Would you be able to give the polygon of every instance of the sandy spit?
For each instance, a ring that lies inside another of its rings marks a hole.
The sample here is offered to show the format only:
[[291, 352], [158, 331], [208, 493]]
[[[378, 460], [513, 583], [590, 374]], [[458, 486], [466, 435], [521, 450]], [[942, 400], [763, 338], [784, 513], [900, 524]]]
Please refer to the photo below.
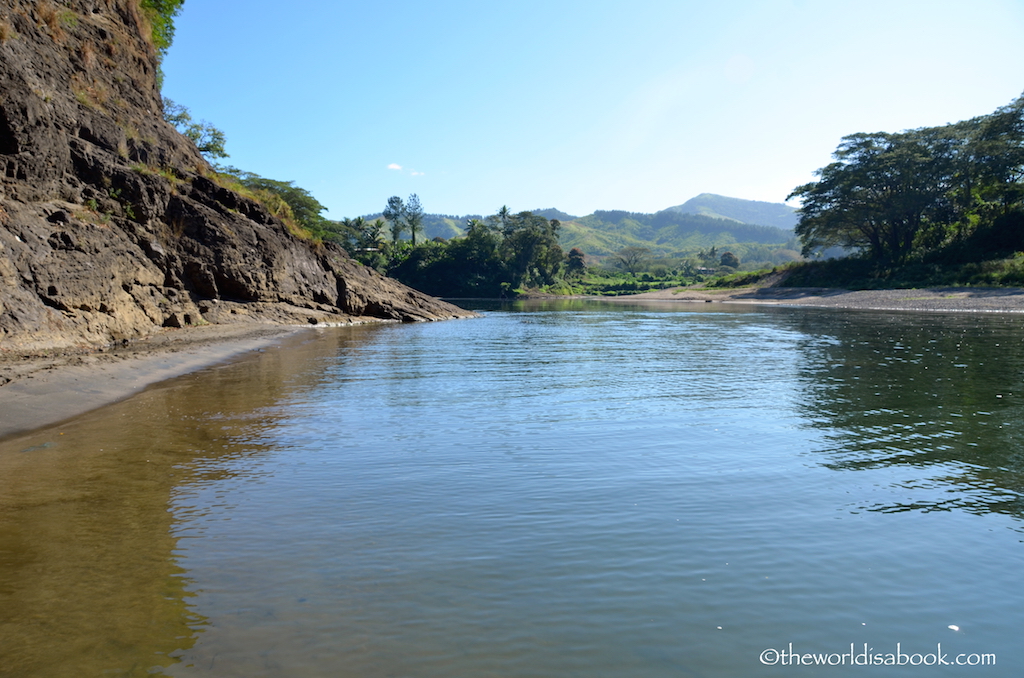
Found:
[[970, 288], [958, 287], [919, 289], [867, 290], [854, 291], [830, 288], [805, 288], [765, 287], [732, 289], [680, 288], [642, 293], [637, 295], [607, 298], [625, 302], [644, 300], [669, 300], [685, 302], [755, 303], [760, 304], [792, 305], [861, 310], [949, 312], [985, 312], [1024, 313], [1024, 288]]

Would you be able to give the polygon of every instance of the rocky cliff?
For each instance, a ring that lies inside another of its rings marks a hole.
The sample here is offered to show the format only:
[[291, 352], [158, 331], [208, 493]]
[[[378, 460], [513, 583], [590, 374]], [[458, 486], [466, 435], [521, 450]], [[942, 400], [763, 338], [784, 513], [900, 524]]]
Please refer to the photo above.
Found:
[[156, 51], [147, 38], [151, 32], [136, 0], [13, 1], [0, 8], [0, 350], [34, 351], [75, 346], [97, 346], [145, 337], [161, 327], [240, 321], [321, 323], [373, 319], [409, 321], [458, 317], [470, 314], [383, 277], [351, 260], [340, 248], [301, 239], [256, 202], [222, 187], [194, 145], [163, 120]]

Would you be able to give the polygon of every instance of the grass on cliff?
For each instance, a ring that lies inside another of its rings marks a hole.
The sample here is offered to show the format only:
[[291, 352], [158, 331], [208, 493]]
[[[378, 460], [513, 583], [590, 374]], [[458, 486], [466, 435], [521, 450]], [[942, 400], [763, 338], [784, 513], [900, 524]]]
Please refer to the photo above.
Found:
[[258, 203], [264, 207], [270, 214], [282, 221], [293, 236], [299, 239], [319, 243], [320, 239], [310, 230], [301, 224], [296, 217], [292, 208], [278, 193], [265, 189], [254, 189], [242, 183], [238, 178], [231, 174], [216, 172], [212, 172], [207, 176], [220, 186]]
[[[302, 225], [295, 216], [291, 206], [279, 195], [271, 191], [262, 189], [254, 189], [245, 185], [233, 175], [214, 171], [207, 171], [202, 174], [221, 187], [260, 204], [269, 213], [284, 223], [290, 234], [299, 239], [318, 243], [322, 240], [309, 229]], [[175, 190], [187, 181], [170, 168], [150, 166], [139, 162], [131, 166], [132, 170], [140, 174], [163, 177]]]

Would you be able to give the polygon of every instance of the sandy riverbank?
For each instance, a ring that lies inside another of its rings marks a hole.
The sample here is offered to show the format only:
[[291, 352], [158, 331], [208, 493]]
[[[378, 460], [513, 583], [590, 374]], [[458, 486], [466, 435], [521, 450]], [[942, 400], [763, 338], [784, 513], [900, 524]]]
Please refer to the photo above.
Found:
[[[232, 324], [166, 330], [128, 346], [87, 353], [68, 353], [46, 356], [26, 356], [0, 351], [0, 438], [52, 424], [127, 397], [152, 384], [228, 360], [248, 352], [274, 346], [298, 332], [309, 331], [308, 327], [259, 324]], [[999, 312], [1024, 313], [1024, 288], [957, 288], [853, 291], [819, 288], [795, 288], [773, 287], [723, 290], [684, 288], [602, 299], [621, 302], [652, 301], [742, 303], [792, 305], [864, 310], [948, 312]]]
[[759, 304], [793, 305], [860, 310], [948, 312], [987, 312], [1024, 313], [1024, 288], [966, 288], [960, 287], [925, 289], [871, 290], [852, 291], [828, 288], [801, 288], [769, 287], [770, 288], [706, 289], [680, 288], [648, 292], [636, 295], [608, 298], [625, 302], [640, 300], [661, 300], [686, 302], [752, 303]]
[[230, 324], [164, 330], [147, 339], [126, 346], [91, 352], [65, 352], [39, 356], [27, 356], [0, 351], [0, 438], [52, 424], [128, 397], [152, 384], [216, 364], [246, 353], [276, 345], [296, 333], [310, 331], [308, 327], [259, 324]]

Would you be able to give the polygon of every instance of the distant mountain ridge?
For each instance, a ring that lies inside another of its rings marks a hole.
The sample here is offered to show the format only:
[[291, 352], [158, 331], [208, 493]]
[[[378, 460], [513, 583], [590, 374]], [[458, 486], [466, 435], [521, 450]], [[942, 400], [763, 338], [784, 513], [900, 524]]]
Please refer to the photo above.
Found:
[[549, 219], [549, 220], [556, 219], [560, 221], [571, 221], [579, 218], [579, 217], [563, 212], [555, 208], [548, 208], [544, 209], [531, 210], [533, 214], [539, 216]]
[[740, 222], [732, 219], [666, 210], [654, 214], [632, 213], [621, 211], [598, 211], [588, 216], [562, 223], [560, 241], [564, 249], [576, 247], [588, 255], [597, 256], [609, 255], [629, 246], [648, 248], [655, 256], [682, 256], [702, 249], [728, 247], [744, 258], [750, 247], [735, 247], [741, 243], [753, 246], [774, 246], [786, 249], [797, 249], [793, 230]]
[[[784, 246], [791, 249], [800, 249], [795, 243], [793, 229], [798, 220], [795, 210], [785, 204], [745, 200], [705, 193], [676, 206], [653, 213], [635, 213], [619, 210], [599, 210], [587, 216], [577, 217], [553, 207], [533, 210], [532, 214], [561, 221], [560, 242], [565, 251], [577, 247], [590, 256], [610, 255], [628, 246], [646, 247], [654, 253], [668, 255], [742, 243], [763, 246]], [[467, 221], [472, 218], [484, 218], [479, 215], [456, 216], [452, 215], [426, 214], [423, 223], [425, 239], [458, 237], [464, 234]], [[367, 215], [367, 219], [377, 219], [378, 215]]]
[[793, 229], [799, 220], [795, 209], [783, 203], [774, 203], [748, 200], [705, 193], [695, 197], [680, 205], [668, 208], [662, 211], [695, 214], [753, 224], [785, 229]]

